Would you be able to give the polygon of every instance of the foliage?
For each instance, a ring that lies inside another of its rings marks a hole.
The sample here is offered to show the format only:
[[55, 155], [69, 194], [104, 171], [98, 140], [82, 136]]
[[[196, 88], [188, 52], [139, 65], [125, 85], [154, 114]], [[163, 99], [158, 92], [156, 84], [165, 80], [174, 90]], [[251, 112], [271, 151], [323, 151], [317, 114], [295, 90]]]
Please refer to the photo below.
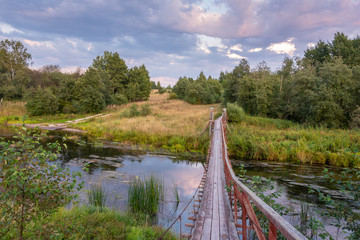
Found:
[[41, 138], [46, 136], [43, 134], [40, 135], [24, 128], [18, 131], [14, 141], [1, 141], [0, 160], [0, 166], [1, 170], [0, 175], [0, 210], [1, 216], [0, 221], [2, 234], [7, 232], [11, 228], [16, 228], [19, 239], [23, 238], [24, 229], [27, 223], [46, 216], [59, 206], [64, 205], [77, 197], [73, 193], [74, 189], [80, 190], [81, 186], [76, 184], [76, 178], [81, 173], [76, 173], [70, 174], [69, 170], [64, 170], [59, 166], [51, 162], [56, 160], [61, 148], [60, 143], [50, 143], [45, 146], [41, 145]]
[[25, 106], [27, 112], [30, 116], [51, 115], [56, 113], [59, 107], [58, 100], [56, 97], [49, 88], [44, 88], [46, 89], [37, 88], [39, 89], [34, 89], [30, 91], [29, 95], [27, 97], [28, 100]]
[[140, 113], [136, 104], [132, 104], [129, 110], [129, 117], [135, 117], [140, 115]]
[[359, 106], [356, 110], [355, 109], [351, 115], [351, 122], [350, 127], [353, 129], [358, 128], [356, 129], [360, 129], [360, 108]]
[[106, 106], [105, 99], [103, 92], [104, 88], [104, 85], [99, 75], [95, 69], [89, 67], [89, 70], [76, 82], [75, 87], [75, 97], [76, 103], [74, 103], [78, 112], [83, 113], [97, 113], [103, 110]]
[[182, 99], [192, 104], [209, 104], [218, 103], [221, 101], [222, 87], [219, 81], [210, 77], [206, 78], [202, 71], [195, 81], [191, 78], [183, 77], [180, 78], [173, 88], [173, 92], [177, 95], [179, 99]]
[[244, 111], [241, 107], [236, 104], [232, 103], [227, 103], [226, 109], [226, 113], [228, 117], [228, 121], [231, 122], [239, 123], [244, 120], [245, 120], [245, 116], [246, 116]]
[[151, 214], [156, 214], [158, 210], [158, 206], [160, 201], [164, 195], [164, 191], [163, 182], [155, 177], [156, 176], [152, 175], [150, 177], [142, 179], [136, 179], [130, 184], [128, 192], [128, 204], [130, 209], [135, 212], [141, 212]]
[[10, 81], [14, 81], [16, 73], [21, 69], [27, 66], [30, 60], [31, 60], [31, 56], [32, 55], [27, 52], [27, 48], [19, 41], [17, 41], [5, 39], [5, 40], [0, 41], [0, 65], [10, 76]]
[[168, 99], [171, 100], [178, 99], [178, 97], [176, 93], [172, 92], [169, 94], [169, 95]]
[[140, 115], [143, 116], [147, 116], [151, 114], [151, 110], [150, 105], [149, 103], [144, 103], [146, 104], [141, 105]]

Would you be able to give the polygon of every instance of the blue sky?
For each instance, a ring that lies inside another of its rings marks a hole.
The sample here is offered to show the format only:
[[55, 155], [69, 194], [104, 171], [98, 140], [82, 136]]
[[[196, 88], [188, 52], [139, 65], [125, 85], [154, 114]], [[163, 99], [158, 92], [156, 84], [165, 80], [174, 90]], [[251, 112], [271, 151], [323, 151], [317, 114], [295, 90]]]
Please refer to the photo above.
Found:
[[320, 40], [331, 40], [335, 32], [340, 31], [353, 38], [360, 34], [360, 0], [209, 0], [34, 0], [0, 0], [0, 40], [8, 38], [22, 41], [32, 55], [32, 68], [53, 64], [58, 65], [66, 71], [71, 71], [78, 67], [87, 68], [95, 57], [102, 54], [105, 50], [118, 52], [129, 66], [145, 64], [150, 73], [152, 80], [161, 82], [163, 86], [173, 85], [180, 76], [197, 77], [201, 70], [206, 74], [218, 78], [220, 71], [230, 71], [245, 57], [254, 68], [259, 61], [266, 61], [273, 71], [279, 69], [284, 57], [302, 57], [305, 49]]

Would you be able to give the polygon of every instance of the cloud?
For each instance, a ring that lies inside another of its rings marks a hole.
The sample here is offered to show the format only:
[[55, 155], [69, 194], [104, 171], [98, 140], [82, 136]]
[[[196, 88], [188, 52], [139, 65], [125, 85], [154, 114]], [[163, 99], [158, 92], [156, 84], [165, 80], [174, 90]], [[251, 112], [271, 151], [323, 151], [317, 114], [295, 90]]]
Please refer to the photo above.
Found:
[[248, 51], [248, 52], [253, 53], [254, 52], [258, 52], [262, 51], [262, 48], [253, 48]]
[[6, 23], [2, 22], [0, 22], [0, 31], [5, 34], [11, 33], [12, 32], [23, 33], [23, 32], [17, 29]]
[[27, 44], [32, 47], [44, 47], [52, 49], [55, 49], [52, 42], [46, 41], [35, 41], [27, 39], [25, 39], [23, 40], [25, 44]]
[[229, 53], [229, 52], [225, 55], [228, 57], [232, 59], [247, 59], [247, 58], [238, 54], [234, 53]]
[[273, 43], [269, 45], [266, 49], [276, 53], [279, 54], [287, 54], [292, 57], [293, 56], [296, 49], [295, 46], [295, 44], [291, 42], [295, 39], [294, 38], [290, 38], [286, 41], [278, 43]]
[[198, 35], [198, 44], [197, 49], [207, 54], [210, 54], [212, 51], [211, 52], [210, 48], [215, 48], [216, 50], [220, 50], [220, 51], [227, 48], [222, 42], [222, 39], [203, 35]]
[[242, 45], [240, 44], [236, 44], [238, 45], [235, 45], [229, 48], [229, 51], [235, 51], [242, 52], [243, 50]]
[[317, 45], [314, 43], [308, 43], [307, 46], [309, 48], [313, 48]]

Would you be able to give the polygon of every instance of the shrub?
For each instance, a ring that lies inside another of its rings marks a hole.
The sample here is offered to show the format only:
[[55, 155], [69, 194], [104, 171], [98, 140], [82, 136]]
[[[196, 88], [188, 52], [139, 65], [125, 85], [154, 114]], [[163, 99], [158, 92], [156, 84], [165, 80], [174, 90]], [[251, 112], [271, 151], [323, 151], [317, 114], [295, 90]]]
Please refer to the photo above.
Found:
[[[50, 162], [57, 160], [61, 149], [60, 144], [56, 142], [43, 146], [40, 141], [46, 135], [40, 135], [31, 131], [22, 130], [17, 132], [16, 141], [3, 141], [0, 138], [2, 148], [0, 151], [0, 214], [0, 235], [7, 232], [10, 228], [17, 228], [18, 239], [23, 239], [23, 233], [27, 222], [33, 221], [46, 216], [58, 208], [58, 206], [65, 205], [77, 197], [73, 194], [76, 187], [76, 178], [81, 177], [80, 173], [77, 172], [71, 173], [67, 170], [62, 169], [59, 165]], [[82, 186], [78, 186], [78, 192]]]
[[227, 103], [227, 107], [226, 110], [229, 122], [235, 122], [239, 123], [244, 120], [246, 116], [244, 111], [243, 108], [242, 108], [235, 103]]
[[169, 94], [168, 100], [169, 99], [170, 100], [174, 99], [178, 99], [178, 97], [176, 93], [172, 92]]
[[51, 115], [56, 113], [58, 109], [59, 104], [57, 99], [56, 97], [49, 88], [44, 88], [46, 89], [37, 88], [39, 89], [34, 90], [33, 89], [27, 97], [27, 103], [25, 106], [27, 111], [29, 115], [34, 116], [47, 115]]
[[162, 94], [166, 93], [166, 89], [164, 88], [160, 89], [158, 91], [159, 94]]
[[140, 112], [139, 112], [136, 104], [132, 104], [129, 111], [129, 117], [135, 117], [140, 115]]
[[150, 104], [146, 103], [147, 104], [143, 104], [141, 107], [140, 114], [142, 116], [146, 116], [151, 114], [151, 111]]

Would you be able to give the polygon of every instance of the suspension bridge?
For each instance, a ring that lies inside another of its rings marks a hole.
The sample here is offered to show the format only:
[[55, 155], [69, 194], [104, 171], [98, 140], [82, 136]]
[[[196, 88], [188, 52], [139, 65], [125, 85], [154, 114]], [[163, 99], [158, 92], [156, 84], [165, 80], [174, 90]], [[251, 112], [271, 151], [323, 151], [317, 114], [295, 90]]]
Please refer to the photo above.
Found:
[[[231, 163], [228, 156], [226, 136], [227, 126], [226, 120], [227, 120], [226, 110], [224, 108], [222, 116], [214, 121], [214, 110], [210, 109], [209, 133], [211, 137], [203, 178], [192, 200], [188, 203], [187, 207], [193, 204], [193, 216], [188, 217], [188, 222], [184, 225], [189, 228], [188, 233], [182, 233], [180, 224], [180, 233], [181, 239], [206, 240], [229, 239], [243, 239], [241, 240], [253, 239], [266, 240], [264, 239], [274, 240], [278, 238], [279, 233], [287, 239], [292, 240], [303, 240], [307, 238], [296, 229], [287, 221], [263, 201], [253, 192], [238, 179], [232, 169]], [[267, 227], [264, 227], [264, 223], [260, 224], [259, 220], [255, 212], [254, 207], [261, 211], [266, 220]], [[174, 222], [181, 220], [181, 214]]]

